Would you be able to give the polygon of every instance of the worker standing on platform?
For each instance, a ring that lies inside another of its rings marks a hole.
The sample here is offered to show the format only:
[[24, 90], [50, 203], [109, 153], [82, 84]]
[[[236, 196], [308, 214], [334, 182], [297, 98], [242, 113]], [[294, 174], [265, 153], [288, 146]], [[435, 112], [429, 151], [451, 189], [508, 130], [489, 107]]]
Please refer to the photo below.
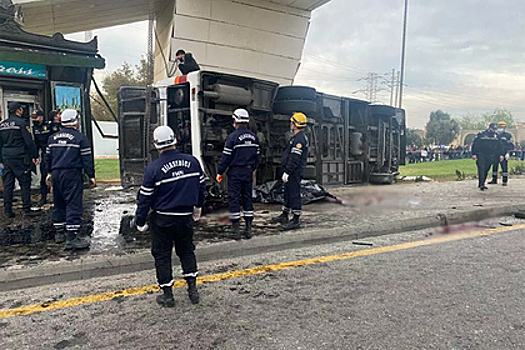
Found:
[[245, 223], [244, 237], [249, 240], [252, 236], [253, 209], [252, 194], [253, 176], [260, 159], [260, 151], [259, 140], [255, 133], [248, 129], [249, 119], [249, 113], [244, 109], [236, 109], [233, 114], [233, 118], [235, 130], [227, 137], [222, 156], [220, 160], [217, 178], [218, 183], [223, 180], [223, 175], [227, 170], [228, 180], [228, 200], [229, 216], [232, 223], [232, 237], [235, 239], [241, 239], [240, 229], [241, 207], [241, 198]]
[[31, 114], [31, 118], [33, 123], [32, 130], [33, 128], [33, 134], [36, 146], [41, 159], [40, 166], [40, 197], [39, 205], [43, 205], [47, 203], [47, 197], [49, 190], [45, 180], [47, 174], [45, 158], [46, 149], [49, 137], [51, 134], [51, 130], [50, 123], [46, 121], [42, 110], [36, 110]]
[[175, 305], [172, 289], [174, 283], [172, 268], [172, 251], [174, 243], [176, 253], [180, 260], [184, 277], [188, 286], [188, 295], [192, 304], [199, 304], [200, 298], [196, 285], [196, 280], [198, 273], [193, 241], [194, 227], [194, 221], [199, 221], [202, 207], [204, 203], [206, 187], [204, 174], [198, 160], [191, 155], [182, 153], [175, 149], [177, 141], [172, 129], [167, 126], [159, 126], [154, 131], [153, 136], [155, 147], [160, 151], [160, 157], [146, 167], [142, 185], [138, 194], [138, 205], [134, 222], [138, 230], [142, 232], [147, 230], [146, 218], [151, 208], [153, 211], [150, 218], [152, 230], [152, 254], [154, 258], [158, 284], [164, 295], [159, 295], [156, 300], [159, 305], [170, 307]]
[[4, 190], [3, 194], [5, 215], [10, 218], [15, 217], [12, 207], [15, 179], [17, 179], [20, 185], [23, 209], [24, 215], [29, 216], [33, 215], [31, 208], [31, 173], [30, 166], [31, 160], [35, 165], [39, 165], [38, 153], [34, 142], [31, 137], [30, 128], [28, 121], [24, 116], [24, 108], [19, 102], [11, 102], [8, 107], [9, 111], [9, 118], [0, 122], [0, 165], [3, 169], [3, 176]]
[[[304, 131], [307, 125], [307, 117], [302, 113], [294, 113], [290, 120], [290, 124], [292, 136], [289, 143], [284, 152], [281, 159], [281, 163], [283, 170], [282, 180], [284, 184], [284, 197], [285, 202], [282, 214], [272, 220], [283, 224], [283, 230], [290, 230], [300, 228], [301, 206], [302, 208], [300, 186], [301, 178], [304, 174], [304, 170], [307, 162], [309, 143], [308, 139]], [[293, 213], [293, 219], [289, 222], [289, 214]]]
[[53, 206], [52, 218], [56, 232], [55, 240], [58, 244], [66, 241], [66, 250], [75, 249], [85, 249], [90, 247], [90, 239], [88, 233], [81, 229], [83, 210], [83, 184], [84, 180], [83, 171], [90, 179], [90, 188], [96, 187], [95, 172], [90, 144], [86, 136], [77, 130], [80, 122], [78, 111], [71, 109], [66, 109], [62, 114], [61, 122], [63, 129], [50, 136], [46, 152], [46, 168], [48, 172], [46, 183], [53, 188]]

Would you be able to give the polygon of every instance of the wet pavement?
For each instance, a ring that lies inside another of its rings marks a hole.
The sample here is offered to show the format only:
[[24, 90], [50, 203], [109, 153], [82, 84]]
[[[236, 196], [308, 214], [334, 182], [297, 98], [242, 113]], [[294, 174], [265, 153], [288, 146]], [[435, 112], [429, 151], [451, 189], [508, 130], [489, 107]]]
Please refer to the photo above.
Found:
[[[524, 204], [525, 200], [522, 194], [525, 187], [525, 179], [511, 179], [509, 187], [495, 186], [484, 192], [478, 191], [475, 185], [475, 180], [454, 182], [419, 182], [403, 183], [387, 186], [353, 186], [328, 189], [330, 193], [338, 197], [339, 201], [327, 200], [303, 207], [302, 225], [304, 230], [318, 230], [366, 225], [384, 225], [396, 221], [434, 215], [445, 215], [482, 208], [489, 208], [512, 204]], [[52, 240], [54, 235], [50, 219], [51, 204], [45, 205], [35, 218], [24, 218], [19, 215], [13, 219], [1, 218], [0, 233], [0, 262], [0, 269], [10, 269], [20, 267], [37, 265], [44, 261], [75, 260], [87, 255], [116, 255], [131, 254], [150, 249], [149, 233], [136, 234], [132, 242], [119, 234], [121, 217], [135, 213], [135, 190], [125, 190], [113, 185], [101, 185], [95, 190], [85, 192], [85, 229], [92, 231], [92, 243], [89, 251], [75, 252], [66, 252]], [[229, 226], [228, 213], [223, 208], [205, 216], [195, 230], [195, 241], [198, 246], [230, 240], [228, 233]], [[285, 234], [278, 225], [270, 223], [270, 219], [280, 211], [280, 205], [270, 205], [256, 204], [255, 209], [254, 235], [272, 235]]]

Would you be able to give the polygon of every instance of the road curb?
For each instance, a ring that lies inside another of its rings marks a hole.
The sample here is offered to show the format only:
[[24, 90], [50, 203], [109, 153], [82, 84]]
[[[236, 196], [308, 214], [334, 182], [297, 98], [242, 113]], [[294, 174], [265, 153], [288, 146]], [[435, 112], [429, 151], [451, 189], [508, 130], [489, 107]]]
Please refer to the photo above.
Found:
[[[525, 204], [519, 204], [471, 210], [430, 215], [419, 218], [408, 219], [382, 223], [373, 223], [369, 225], [357, 227], [345, 227], [322, 230], [301, 230], [283, 234], [260, 237], [247, 241], [229, 241], [196, 248], [198, 262], [214, 261], [219, 259], [238, 257], [307, 246], [339, 242], [430, 228], [443, 226], [445, 218], [449, 225], [459, 224], [472, 221], [476, 221], [499, 216], [512, 215], [518, 211], [525, 209]], [[9, 271], [0, 271], [0, 291], [7, 291], [25, 288], [92, 278], [131, 273], [154, 268], [153, 259], [149, 251], [125, 256], [92, 256], [79, 260], [52, 266], [45, 266]]]

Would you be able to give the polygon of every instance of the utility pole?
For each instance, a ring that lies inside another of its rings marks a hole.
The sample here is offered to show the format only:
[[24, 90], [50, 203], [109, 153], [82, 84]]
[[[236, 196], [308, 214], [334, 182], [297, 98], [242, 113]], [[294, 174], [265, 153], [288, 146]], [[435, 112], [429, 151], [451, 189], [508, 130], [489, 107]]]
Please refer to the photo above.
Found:
[[385, 77], [383, 81], [382, 80], [382, 84], [386, 86], [388, 91], [390, 92], [390, 106], [394, 106], [394, 108], [397, 104], [397, 90], [398, 88], [399, 70], [396, 75], [396, 70], [394, 67], [390, 73], [385, 73]]
[[396, 104], [394, 107], [401, 108], [398, 103], [399, 99], [400, 81], [400, 72], [398, 71], [397, 73], [395, 86], [396, 86], [395, 96], [395, 100]]
[[408, 5], [408, 0], [405, 0], [404, 14], [403, 29], [402, 45], [401, 58], [401, 69], [399, 87], [399, 103], [398, 108], [402, 108], [403, 93], [403, 89], [405, 69], [405, 61], [406, 41], [407, 27]]

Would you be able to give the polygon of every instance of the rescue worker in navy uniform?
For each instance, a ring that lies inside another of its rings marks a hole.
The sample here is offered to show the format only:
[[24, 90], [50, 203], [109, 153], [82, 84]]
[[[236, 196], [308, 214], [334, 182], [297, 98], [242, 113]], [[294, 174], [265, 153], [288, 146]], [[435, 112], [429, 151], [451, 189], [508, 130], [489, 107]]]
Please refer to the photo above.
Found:
[[66, 241], [65, 250], [77, 250], [90, 248], [90, 239], [88, 233], [81, 229], [83, 210], [83, 185], [84, 179], [83, 170], [90, 179], [90, 188], [96, 187], [95, 172], [90, 144], [86, 136], [77, 130], [80, 122], [78, 111], [71, 109], [66, 109], [62, 114], [61, 122], [63, 129], [50, 136], [46, 150], [46, 168], [48, 172], [46, 179], [48, 186], [53, 187], [53, 206], [52, 218], [56, 232], [55, 240], [58, 244]]
[[49, 114], [49, 126], [51, 130], [51, 134], [53, 134], [62, 129], [61, 120], [61, 112], [59, 109], [52, 111]]
[[[515, 148], [512, 142], [512, 135], [506, 131], [506, 121], [500, 121], [497, 126], [498, 126], [496, 133], [501, 144], [501, 154], [496, 155], [494, 162], [492, 166], [492, 181], [488, 184], [497, 184], [498, 171], [501, 163], [502, 173], [502, 185], [507, 187], [508, 181], [508, 166], [509, 152]], [[501, 155], [505, 158], [500, 161], [500, 155]]]
[[9, 118], [0, 122], [0, 164], [4, 169], [3, 173], [4, 193], [4, 207], [5, 215], [10, 218], [15, 217], [12, 207], [13, 196], [15, 181], [16, 178], [20, 185], [23, 209], [24, 215], [29, 216], [33, 215], [31, 208], [31, 177], [30, 162], [32, 161], [35, 165], [39, 164], [38, 154], [36, 146], [31, 136], [29, 122], [23, 117], [24, 113], [24, 108], [19, 102], [11, 102], [8, 107], [9, 111]]
[[253, 209], [252, 194], [253, 175], [260, 161], [260, 151], [259, 140], [255, 133], [248, 129], [249, 117], [249, 113], [244, 109], [238, 109], [234, 111], [233, 116], [235, 130], [227, 137], [222, 156], [220, 160], [217, 178], [218, 183], [223, 180], [223, 175], [227, 170], [228, 182], [228, 200], [229, 216], [232, 223], [232, 238], [237, 240], [241, 239], [240, 228], [241, 209], [240, 202], [242, 197], [242, 202], [245, 224], [244, 237], [249, 240], [252, 236]]
[[49, 190], [45, 180], [47, 173], [46, 166], [46, 162], [44, 161], [48, 139], [51, 133], [50, 123], [46, 121], [44, 115], [43, 111], [36, 110], [31, 114], [31, 118], [33, 123], [33, 134], [37, 150], [41, 158], [40, 167], [40, 172], [41, 176], [40, 181], [40, 189], [39, 189], [41, 198], [38, 204], [43, 205], [47, 203], [47, 197]]
[[191, 53], [186, 53], [184, 50], [180, 49], [176, 52], [176, 59], [178, 63], [178, 67], [182, 74], [186, 75], [191, 72], [200, 70], [200, 67], [196, 61], [193, 57]]
[[152, 231], [152, 254], [154, 258], [158, 285], [164, 293], [156, 298], [156, 302], [162, 306], [171, 307], [175, 305], [172, 290], [173, 283], [172, 260], [172, 250], [175, 243], [175, 251], [181, 262], [184, 277], [188, 286], [188, 295], [192, 304], [199, 304], [200, 298], [196, 285], [196, 280], [198, 273], [193, 241], [194, 221], [200, 220], [201, 210], [204, 203], [206, 186], [204, 173], [198, 160], [191, 155], [182, 153], [175, 149], [177, 141], [172, 129], [167, 126], [159, 126], [154, 131], [153, 135], [155, 147], [159, 150], [161, 156], [146, 167], [142, 185], [138, 194], [138, 205], [135, 217], [135, 225], [140, 232], [147, 230], [146, 220], [149, 210], [153, 210], [150, 219]]
[[488, 189], [485, 184], [488, 172], [493, 163], [494, 158], [498, 155], [500, 160], [505, 159], [501, 154], [501, 144], [495, 131], [496, 127], [496, 123], [490, 123], [488, 128], [482, 132], [480, 132], [474, 140], [472, 146], [472, 157], [476, 162], [478, 170], [478, 188], [483, 191]]
[[[308, 139], [304, 131], [307, 124], [307, 117], [302, 113], [294, 113], [290, 120], [291, 131], [293, 135], [281, 158], [282, 166], [284, 172], [282, 176], [282, 180], [284, 184], [284, 198], [285, 202], [282, 214], [272, 220], [283, 224], [283, 230], [290, 230], [300, 228], [301, 203], [300, 181], [305, 169], [308, 155], [309, 143]], [[289, 215], [291, 211], [293, 218], [289, 222]]]

